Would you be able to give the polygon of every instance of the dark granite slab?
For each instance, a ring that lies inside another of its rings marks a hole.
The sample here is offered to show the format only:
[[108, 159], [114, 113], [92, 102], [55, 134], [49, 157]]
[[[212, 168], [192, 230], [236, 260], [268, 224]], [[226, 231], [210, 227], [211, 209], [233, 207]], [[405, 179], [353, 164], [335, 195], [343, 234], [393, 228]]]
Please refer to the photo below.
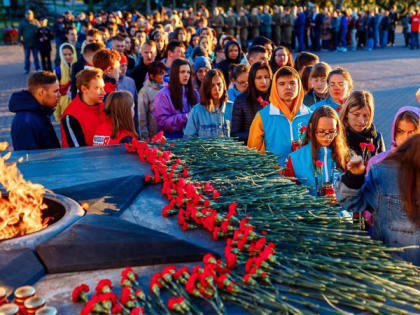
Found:
[[115, 217], [96, 215], [87, 215], [56, 237], [37, 247], [36, 251], [49, 273], [70, 272], [122, 267], [129, 265], [136, 266], [185, 262], [200, 261], [209, 250], [187, 242], [175, 237], [137, 225]]
[[122, 144], [118, 146], [98, 147], [87, 147], [46, 150], [24, 151], [15, 151], [12, 155], [11, 161], [15, 161], [20, 157], [24, 157], [24, 163], [17, 165], [25, 178], [29, 179], [33, 182], [42, 184], [49, 189], [54, 190], [90, 183], [94, 183], [106, 180], [134, 176], [139, 176], [143, 177], [149, 170], [149, 166], [144, 163], [140, 163], [137, 155], [132, 153], [128, 153]]
[[29, 249], [18, 249], [16, 250], [0, 250], [0, 286], [2, 286], [11, 289], [27, 284], [32, 284], [45, 275], [45, 269], [33, 250]]
[[64, 195], [77, 201], [81, 204], [86, 203], [90, 206], [86, 210], [87, 214], [99, 214], [119, 216], [133, 202], [144, 186], [144, 177], [137, 175], [109, 179], [57, 189], [53, 192]]

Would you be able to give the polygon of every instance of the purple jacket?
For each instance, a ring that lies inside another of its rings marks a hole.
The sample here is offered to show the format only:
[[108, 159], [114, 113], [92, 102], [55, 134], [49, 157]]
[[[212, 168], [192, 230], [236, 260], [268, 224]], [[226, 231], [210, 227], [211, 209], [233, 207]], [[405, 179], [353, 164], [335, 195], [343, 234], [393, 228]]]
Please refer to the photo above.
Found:
[[387, 151], [381, 153], [374, 156], [369, 160], [367, 168], [366, 175], [366, 177], [372, 165], [380, 162], [384, 160], [392, 151], [396, 149], [397, 146], [395, 140], [395, 134], [396, 122], [401, 113], [408, 111], [412, 111], [420, 117], [420, 108], [409, 106], [405, 106], [401, 108], [400, 108], [395, 115], [392, 126], [391, 137], [391, 149]]
[[[188, 104], [187, 97], [185, 92], [185, 88], [183, 88], [183, 105], [182, 112], [174, 108], [170, 95], [169, 87], [165, 87], [159, 91], [154, 100], [153, 111], [153, 116], [155, 117], [159, 130], [165, 131], [164, 132], [165, 137], [170, 138], [183, 138], [183, 129], [187, 122], [188, 118], [188, 114], [192, 107], [196, 104]], [[199, 96], [198, 92], [194, 90], [194, 92], [197, 98], [197, 103], [199, 103]]]

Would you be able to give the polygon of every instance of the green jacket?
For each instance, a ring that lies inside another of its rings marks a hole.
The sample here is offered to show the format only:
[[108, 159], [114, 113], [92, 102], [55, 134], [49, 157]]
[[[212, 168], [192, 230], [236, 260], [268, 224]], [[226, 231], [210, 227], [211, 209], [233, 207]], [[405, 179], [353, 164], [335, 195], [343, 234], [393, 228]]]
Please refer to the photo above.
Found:
[[18, 30], [18, 39], [20, 43], [21, 43], [26, 47], [36, 47], [37, 44], [36, 39], [35, 31], [40, 27], [39, 21], [35, 19], [30, 22], [25, 18], [20, 22]]

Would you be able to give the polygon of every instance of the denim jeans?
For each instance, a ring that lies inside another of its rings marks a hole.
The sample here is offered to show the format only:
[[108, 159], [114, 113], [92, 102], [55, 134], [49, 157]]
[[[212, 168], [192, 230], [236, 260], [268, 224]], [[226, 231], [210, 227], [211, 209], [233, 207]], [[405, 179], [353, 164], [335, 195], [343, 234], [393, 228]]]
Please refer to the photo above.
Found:
[[385, 48], [387, 46], [388, 40], [388, 30], [383, 30], [381, 34], [381, 38], [380, 43], [381, 48]]
[[40, 69], [39, 61], [38, 56], [38, 48], [34, 47], [24, 47], [25, 63], [24, 70], [28, 72], [30, 71], [30, 57], [31, 51], [33, 57], [35, 69], [38, 70]]
[[419, 33], [417, 32], [411, 32], [411, 36], [410, 34], [411, 40], [411, 47], [409, 48], [413, 49], [415, 48], [419, 49]]

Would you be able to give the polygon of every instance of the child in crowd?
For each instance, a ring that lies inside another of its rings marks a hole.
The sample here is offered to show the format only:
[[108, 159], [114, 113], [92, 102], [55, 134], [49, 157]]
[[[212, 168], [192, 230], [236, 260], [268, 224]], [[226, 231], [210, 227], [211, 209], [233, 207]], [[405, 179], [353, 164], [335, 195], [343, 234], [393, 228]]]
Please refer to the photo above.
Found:
[[303, 90], [305, 94], [312, 88], [312, 85], [311, 85], [309, 80], [310, 74], [313, 68], [313, 66], [306, 66], [304, 70], [301, 77]]
[[355, 154], [363, 157], [365, 164], [373, 156], [385, 151], [385, 144], [382, 136], [376, 129], [375, 125], [373, 124], [374, 114], [374, 102], [372, 94], [366, 91], [353, 91], [348, 99], [344, 104], [341, 112], [340, 113], [340, 118], [345, 128], [347, 143], [353, 154]]
[[104, 108], [105, 118], [103, 123], [99, 125], [95, 132], [93, 139], [93, 146], [99, 146], [112, 145], [126, 143], [130, 143], [133, 138], [138, 138], [137, 132], [136, 132], [133, 119], [134, 113], [134, 101], [130, 92], [126, 91], [119, 91], [109, 94], [105, 102]]
[[338, 177], [346, 168], [346, 164], [349, 160], [349, 151], [346, 143], [344, 130], [341, 122], [336, 112], [331, 108], [327, 106], [322, 106], [313, 113], [307, 127], [305, 136], [302, 147], [289, 155], [288, 161], [284, 175], [298, 178], [299, 183], [309, 186], [311, 194], [316, 195], [326, 195], [329, 188], [333, 187]]
[[331, 107], [338, 112], [340, 112], [344, 103], [349, 96], [353, 88], [353, 81], [351, 76], [349, 72], [342, 68], [337, 68], [329, 72], [327, 79], [329, 97], [322, 100], [318, 102], [311, 106], [311, 110], [315, 111], [314, 110], [319, 107], [326, 105]]
[[287, 47], [283, 46], [279, 46], [274, 50], [270, 63], [273, 73], [277, 71], [280, 68], [284, 66], [294, 67], [294, 64], [292, 55], [290, 51]]
[[70, 103], [72, 101], [70, 87], [71, 82], [70, 81], [71, 75], [72, 65], [77, 62], [77, 57], [75, 48], [69, 43], [66, 43], [61, 45], [59, 49], [60, 61], [60, 65], [55, 68], [55, 73], [59, 81], [60, 91], [60, 98], [54, 112], [54, 116], [58, 122], [60, 121], [62, 114]]
[[163, 86], [163, 78], [166, 73], [166, 67], [161, 61], [155, 61], [150, 64], [148, 72], [148, 77], [138, 95], [138, 108], [139, 112], [138, 115], [139, 119], [140, 139], [148, 139], [153, 137], [158, 131], [158, 127], [155, 119], [153, 115], [153, 106], [154, 100], [156, 96]]
[[105, 84], [103, 78], [103, 71], [97, 68], [85, 69], [79, 72], [76, 77], [77, 90], [80, 91], [72, 102], [67, 107], [63, 114], [60, 122], [62, 142], [63, 147], [72, 147], [89, 146], [93, 145], [93, 136], [102, 119], [103, 113], [103, 100], [105, 96]]
[[296, 146], [295, 143], [299, 138], [301, 128], [307, 125], [311, 115], [311, 110], [303, 104], [303, 90], [300, 78], [298, 73], [295, 69], [286, 66], [279, 69], [274, 76], [270, 94], [270, 104], [258, 112], [253, 121], [249, 133], [248, 146], [262, 152], [266, 150], [271, 152], [278, 156], [280, 166], [284, 165], [288, 156]]
[[312, 66], [319, 62], [319, 57], [316, 55], [312, 53], [308, 52], [300, 52], [295, 59], [294, 63], [294, 67], [299, 74], [301, 77], [306, 66]]
[[192, 68], [189, 62], [184, 59], [176, 59], [172, 64], [170, 71], [170, 85], [160, 90], [157, 94], [154, 100], [153, 113], [159, 129], [163, 131], [166, 138], [183, 138], [183, 130], [187, 122], [188, 116], [191, 109], [199, 100], [199, 95], [197, 91], [193, 89], [192, 78]]
[[194, 59], [194, 65], [193, 70], [194, 68], [194, 73], [193, 86], [195, 90], [199, 90], [202, 82], [206, 73], [210, 70], [212, 69], [211, 64], [211, 60], [207, 57], [203, 56], [199, 56]]
[[272, 74], [270, 66], [267, 62], [255, 62], [250, 69], [248, 80], [248, 86], [247, 90], [236, 97], [233, 107], [232, 116], [232, 136], [237, 137], [247, 145], [248, 140], [249, 130], [253, 120], [258, 111], [268, 104], [269, 104], [270, 88], [272, 81]]
[[328, 97], [328, 84], [327, 79], [331, 70], [330, 66], [326, 62], [321, 62], [314, 65], [310, 73], [309, 78], [309, 84], [311, 88], [305, 95], [303, 102], [306, 106], [311, 106], [316, 103], [320, 102]]
[[187, 124], [184, 133], [185, 136], [196, 136], [204, 138], [213, 137], [230, 137], [230, 131], [232, 112], [232, 103], [227, 100], [227, 92], [223, 74], [219, 69], [214, 69], [207, 72], [200, 90], [200, 103], [193, 107], [189, 115]]
[[228, 96], [228, 100], [232, 102], [234, 102], [237, 96], [242, 93], [246, 91], [248, 87], [248, 79], [249, 71], [250, 67], [246, 65], [241, 64], [239, 65], [235, 65], [232, 70], [230, 74], [231, 83], [231, 87], [227, 90]]
[[391, 138], [391, 149], [387, 151], [378, 154], [374, 156], [368, 161], [367, 172], [372, 165], [380, 162], [384, 160], [389, 154], [393, 152], [406, 141], [411, 137], [416, 134], [420, 132], [419, 124], [420, 114], [420, 108], [410, 106], [406, 106], [399, 109], [396, 114], [392, 125]]

